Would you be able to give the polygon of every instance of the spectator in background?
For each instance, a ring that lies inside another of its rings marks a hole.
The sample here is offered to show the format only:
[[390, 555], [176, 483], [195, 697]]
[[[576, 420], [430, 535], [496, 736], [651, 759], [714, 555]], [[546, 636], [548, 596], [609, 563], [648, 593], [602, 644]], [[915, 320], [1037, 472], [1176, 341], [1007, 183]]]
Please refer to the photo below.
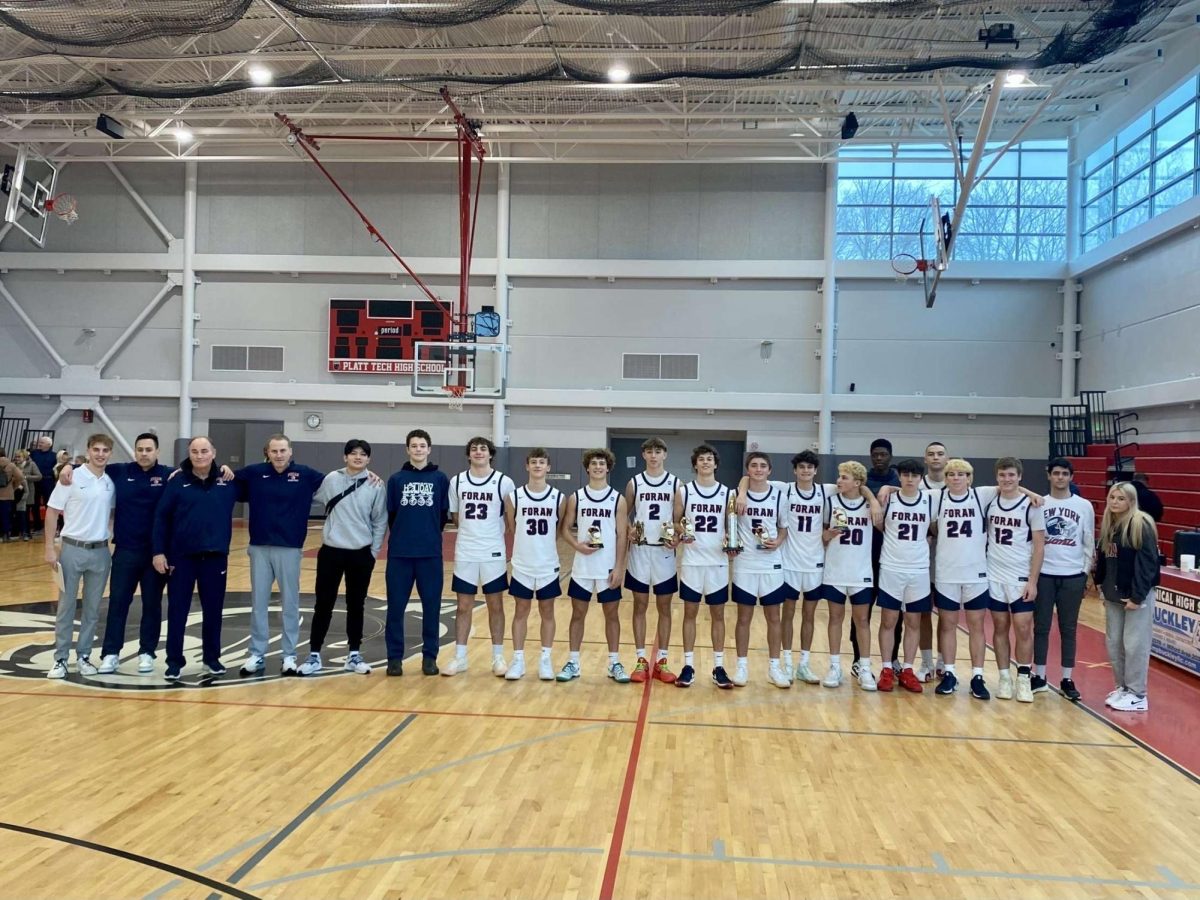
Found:
[[40, 530], [42, 518], [41, 507], [45, 506], [54, 487], [54, 479], [50, 477], [54, 471], [56, 460], [52, 447], [52, 438], [44, 435], [38, 438], [29, 452], [32, 460], [43, 477], [38, 484], [38, 490], [36, 496], [31, 495], [28, 499], [30, 503], [30, 518], [34, 520], [35, 530]]
[[0, 448], [0, 531], [4, 543], [10, 542], [11, 538], [12, 517], [15, 504], [15, 492], [19, 489], [24, 489], [26, 485], [25, 479], [21, 471], [6, 455], [4, 448]]
[[1149, 486], [1149, 474], [1138, 472], [1132, 476], [1132, 483], [1137, 495], [1139, 509], [1151, 517], [1155, 522], [1159, 522], [1163, 519], [1164, 510], [1163, 503], [1156, 493]]
[[24, 489], [18, 489], [14, 492], [16, 520], [13, 529], [14, 533], [19, 532], [23, 541], [31, 541], [33, 529], [40, 527], [39, 490], [42, 475], [38, 467], [34, 462], [29, 451], [19, 450], [14, 456], [14, 463], [23, 474], [26, 484]]

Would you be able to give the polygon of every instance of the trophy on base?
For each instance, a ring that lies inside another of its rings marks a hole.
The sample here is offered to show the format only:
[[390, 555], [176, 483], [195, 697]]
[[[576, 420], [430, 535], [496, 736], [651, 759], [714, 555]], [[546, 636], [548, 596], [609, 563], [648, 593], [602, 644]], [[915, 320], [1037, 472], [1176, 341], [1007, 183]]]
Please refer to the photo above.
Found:
[[848, 518], [846, 514], [843, 510], [834, 508], [831, 513], [831, 527], [837, 530], [844, 531], [848, 530], [849, 526]]
[[660, 535], [661, 542], [663, 546], [673, 545], [676, 539], [676, 534], [675, 523], [671, 521], [667, 521], [662, 524]]
[[588, 546], [593, 549], [603, 549], [604, 547], [601, 528], [597, 522], [588, 528]]
[[696, 537], [694, 524], [687, 516], [683, 516], [680, 520], [679, 524], [682, 530], [682, 534], [681, 539], [683, 543], [695, 543]]
[[756, 549], [761, 550], [767, 550], [766, 541], [769, 540], [767, 530], [764, 525], [758, 524], [753, 529], [753, 534], [757, 542]]
[[726, 531], [724, 545], [723, 549], [728, 552], [735, 553], [740, 553], [744, 550], [738, 530], [738, 516], [736, 512], [730, 512], [727, 516]]
[[646, 544], [645, 533], [645, 525], [640, 521], [634, 521], [631, 531], [631, 540], [633, 544], [641, 546]]

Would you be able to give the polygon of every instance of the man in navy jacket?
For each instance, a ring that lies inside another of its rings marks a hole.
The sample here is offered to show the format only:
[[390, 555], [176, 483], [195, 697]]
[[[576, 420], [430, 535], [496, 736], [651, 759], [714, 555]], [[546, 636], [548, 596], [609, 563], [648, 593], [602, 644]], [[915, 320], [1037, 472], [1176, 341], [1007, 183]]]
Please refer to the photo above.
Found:
[[439, 647], [439, 629], [444, 573], [442, 543], [442, 531], [448, 519], [449, 503], [449, 478], [428, 460], [433, 443], [425, 430], [415, 429], [406, 436], [406, 445], [409, 461], [388, 479], [387, 504], [389, 528], [386, 580], [387, 597], [386, 640], [388, 661], [387, 675], [403, 675], [402, 664], [405, 649], [404, 616], [415, 583], [422, 606], [422, 672], [427, 675], [438, 675], [436, 660]]

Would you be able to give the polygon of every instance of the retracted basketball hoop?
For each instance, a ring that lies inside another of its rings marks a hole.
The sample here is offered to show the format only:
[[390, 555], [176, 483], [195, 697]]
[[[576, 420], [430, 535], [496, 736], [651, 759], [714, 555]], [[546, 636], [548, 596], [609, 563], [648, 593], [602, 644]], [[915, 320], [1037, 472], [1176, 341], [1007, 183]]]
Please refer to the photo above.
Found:
[[[914, 273], [921, 273], [927, 308], [932, 306], [936, 291], [937, 279], [948, 267], [953, 234], [950, 216], [941, 212], [939, 200], [936, 196], [931, 196], [929, 202], [929, 215], [920, 222], [918, 236], [920, 251], [919, 257], [909, 253], [899, 253], [892, 257], [891, 264], [897, 279], [902, 281]], [[935, 254], [933, 258], [925, 258], [925, 229], [927, 221], [932, 222]], [[929, 272], [935, 273], [932, 287], [929, 280]]]
[[51, 213], [69, 225], [78, 220], [78, 206], [76, 198], [72, 194], [63, 193], [45, 201], [44, 210]]

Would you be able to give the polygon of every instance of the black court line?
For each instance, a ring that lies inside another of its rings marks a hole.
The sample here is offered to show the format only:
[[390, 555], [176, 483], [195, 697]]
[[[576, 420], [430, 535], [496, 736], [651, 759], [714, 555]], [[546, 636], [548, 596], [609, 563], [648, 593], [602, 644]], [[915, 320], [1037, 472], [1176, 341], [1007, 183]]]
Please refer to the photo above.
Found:
[[720, 728], [741, 730], [791, 732], [870, 737], [918, 739], [950, 741], [985, 742], [1100, 748], [1126, 750], [1135, 748], [1130, 745], [1116, 743], [1072, 741], [944, 734], [900, 733], [895, 732], [844, 730], [828, 728], [696, 722], [651, 719], [651, 724], [683, 727]]
[[302, 824], [380, 753], [395, 738], [413, 722], [417, 716], [415, 713], [408, 716], [345, 773], [285, 826], [263, 845], [230, 876], [229, 882], [234, 885], [248, 874]]
[[67, 835], [31, 828], [6, 822], [0, 822], [0, 828], [14, 832], [69, 844], [120, 858], [166, 872], [186, 880], [209, 887], [216, 892], [212, 896], [226, 895], [244, 900], [259, 900], [258, 896], [223, 882], [177, 866], [135, 853]]

